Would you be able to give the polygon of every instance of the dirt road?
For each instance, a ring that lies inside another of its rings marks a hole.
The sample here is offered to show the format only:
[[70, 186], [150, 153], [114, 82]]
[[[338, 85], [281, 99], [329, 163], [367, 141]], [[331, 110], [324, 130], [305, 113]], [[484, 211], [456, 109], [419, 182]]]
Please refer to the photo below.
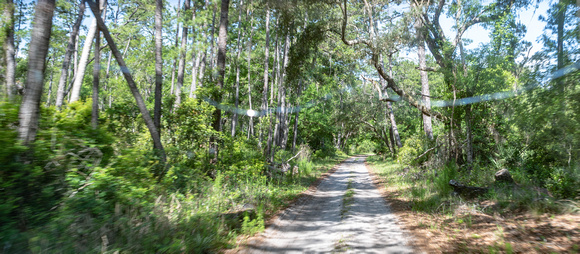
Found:
[[352, 157], [340, 165], [336, 172], [321, 182], [316, 191], [285, 211], [274, 221], [272, 226], [266, 229], [260, 240], [251, 241], [241, 253], [387, 253], [413, 253], [412, 249], [406, 245], [406, 236], [397, 224], [397, 219], [390, 211], [387, 205], [373, 184], [370, 176], [364, 164], [365, 157]]

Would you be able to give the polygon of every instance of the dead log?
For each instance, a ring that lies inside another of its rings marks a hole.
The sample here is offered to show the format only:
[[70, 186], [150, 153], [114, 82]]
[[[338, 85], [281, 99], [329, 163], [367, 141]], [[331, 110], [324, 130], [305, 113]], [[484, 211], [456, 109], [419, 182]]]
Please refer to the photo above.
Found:
[[453, 189], [455, 194], [469, 199], [484, 195], [485, 194], [489, 191], [489, 188], [478, 187], [468, 186], [464, 185], [459, 182], [455, 180], [451, 180], [450, 179], [449, 184]]

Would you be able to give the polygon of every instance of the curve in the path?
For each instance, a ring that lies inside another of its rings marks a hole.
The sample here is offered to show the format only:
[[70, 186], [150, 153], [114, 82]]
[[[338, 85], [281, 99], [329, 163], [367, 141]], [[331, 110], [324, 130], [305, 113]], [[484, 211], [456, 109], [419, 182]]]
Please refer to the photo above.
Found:
[[379, 192], [375, 187], [364, 163], [365, 157], [352, 157], [341, 164], [335, 172], [319, 184], [317, 191], [313, 193], [302, 202], [295, 205], [283, 212], [262, 235], [262, 240], [248, 243], [242, 253], [389, 253], [413, 253], [413, 249], [406, 245], [407, 237], [397, 224], [395, 215], [391, 213], [390, 209]]

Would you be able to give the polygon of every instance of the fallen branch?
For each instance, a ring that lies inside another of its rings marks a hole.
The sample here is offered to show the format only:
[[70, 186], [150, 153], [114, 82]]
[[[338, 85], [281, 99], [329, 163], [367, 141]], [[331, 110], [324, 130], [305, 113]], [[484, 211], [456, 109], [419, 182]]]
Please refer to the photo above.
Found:
[[286, 161], [286, 163], [288, 163], [293, 159], [297, 157], [302, 151], [303, 150], [300, 151], [295, 155]]
[[440, 145], [433, 147], [429, 149], [422, 154], [415, 158], [416, 159], [411, 160], [412, 163], [414, 161], [417, 160], [425, 155], [429, 152], [439, 147]]

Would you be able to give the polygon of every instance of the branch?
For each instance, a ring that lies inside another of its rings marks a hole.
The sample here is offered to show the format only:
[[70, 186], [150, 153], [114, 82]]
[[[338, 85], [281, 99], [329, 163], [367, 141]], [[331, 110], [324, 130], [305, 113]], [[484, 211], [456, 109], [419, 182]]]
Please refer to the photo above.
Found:
[[387, 89], [387, 87], [386, 86], [382, 87], [379, 87], [379, 82], [375, 80], [368, 78], [367, 78], [363, 75], [361, 75], [362, 78], [368, 81], [372, 84], [374, 85], [374, 86], [377, 90], [379, 94], [379, 100], [381, 101], [392, 102], [396, 102], [398, 101], [393, 99], [389, 97], [388, 98], [388, 93], [386, 97], [384, 97], [382, 91]]
[[435, 72], [439, 71], [439, 68], [428, 67], [422, 68], [418, 66], [416, 66], [415, 69], [422, 71], [426, 71]]
[[439, 147], [439, 145], [434, 147], [433, 147], [429, 149], [422, 154], [415, 158], [416, 159], [411, 160], [411, 162], [412, 162], [422, 157], [431, 151]]
[[344, 8], [342, 5], [341, 7], [343, 15], [343, 19], [341, 33], [341, 39], [346, 45], [350, 46], [358, 44], [364, 44], [368, 46], [373, 50], [373, 48], [374, 48], [370, 42], [364, 39], [351, 40], [347, 40], [345, 34], [348, 21], [347, 10], [347, 0], [344, 0]]
[[420, 103], [407, 93], [403, 90], [397, 86], [395, 81], [385, 73], [382, 67], [378, 62], [379, 61], [374, 61], [375, 67], [379, 73], [387, 82], [387, 86], [404, 99], [410, 104], [418, 109], [426, 115], [437, 118], [441, 119], [443, 121], [448, 122], [449, 120], [447, 117], [438, 112], [432, 111]]
[[301, 149], [298, 153], [286, 161], [286, 163], [288, 163], [293, 159], [297, 157], [302, 151]]

